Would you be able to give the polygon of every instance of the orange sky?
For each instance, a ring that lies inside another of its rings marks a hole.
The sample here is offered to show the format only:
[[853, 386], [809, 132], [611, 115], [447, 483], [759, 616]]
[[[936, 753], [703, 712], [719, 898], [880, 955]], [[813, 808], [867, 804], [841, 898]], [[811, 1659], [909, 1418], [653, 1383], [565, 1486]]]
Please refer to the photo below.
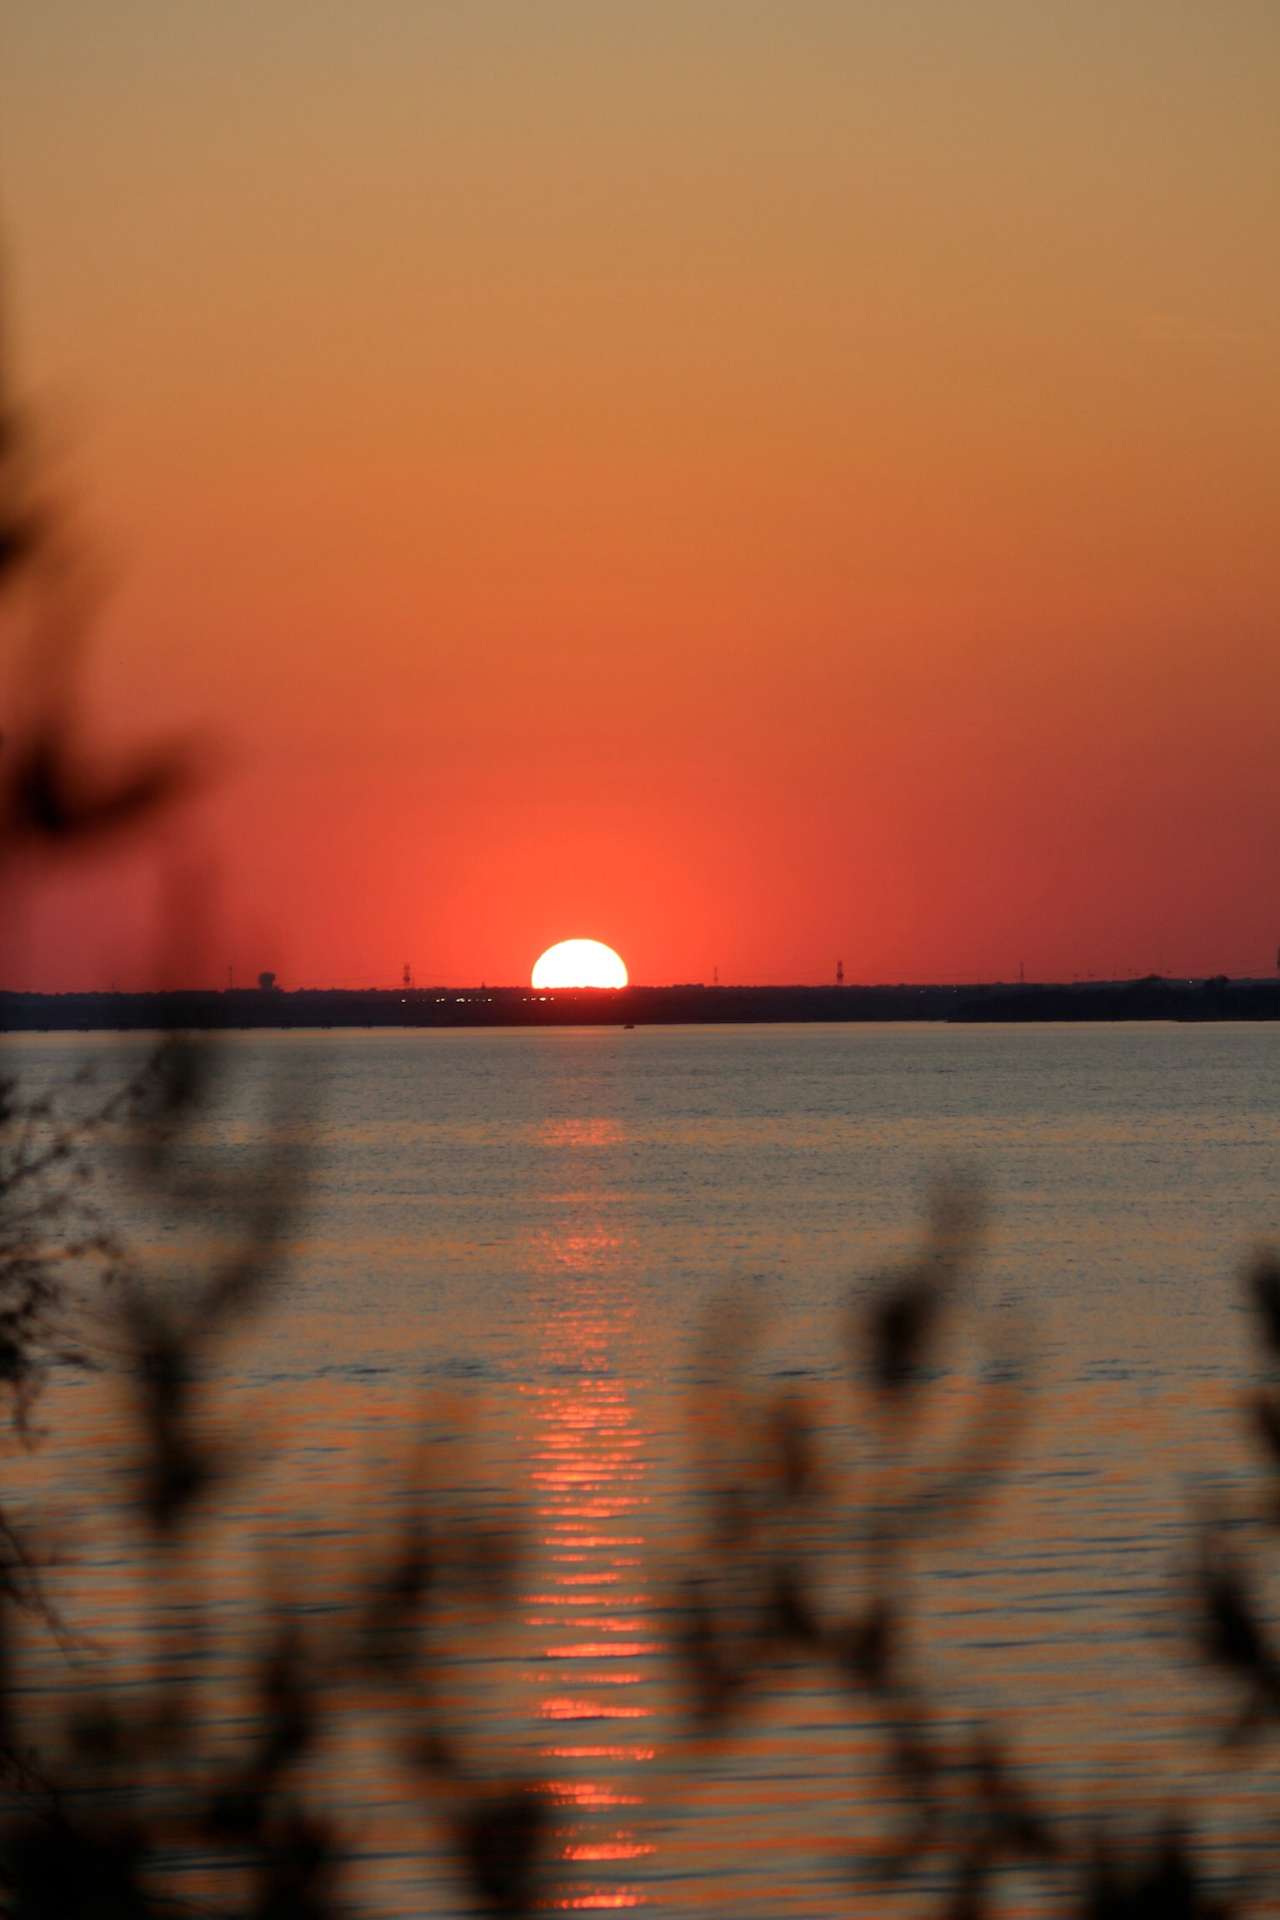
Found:
[[0, 167], [17, 360], [111, 580], [90, 673], [92, 727], [117, 743], [197, 723], [222, 743], [220, 776], [157, 850], [40, 885], [2, 963], [9, 985], [134, 984], [153, 970], [157, 864], [196, 860], [219, 880], [185, 966], [208, 983], [274, 966], [286, 984], [390, 983], [408, 958], [420, 979], [518, 981], [551, 940], [594, 934], [619, 948], [637, 979], [807, 980], [929, 978], [1262, 968], [1280, 942], [1280, 115], [1280, 19], [1272, 0], [852, 5], [846, 0], [273, 1], [43, 0], [2, 30]]

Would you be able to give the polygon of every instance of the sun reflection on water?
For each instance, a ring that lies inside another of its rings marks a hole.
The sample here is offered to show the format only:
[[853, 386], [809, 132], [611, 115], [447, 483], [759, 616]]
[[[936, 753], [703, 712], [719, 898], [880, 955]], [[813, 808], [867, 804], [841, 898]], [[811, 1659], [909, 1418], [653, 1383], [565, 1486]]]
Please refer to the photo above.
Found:
[[[560, 1221], [537, 1245], [537, 1266], [547, 1279], [544, 1349], [536, 1373], [550, 1383], [528, 1387], [535, 1423], [531, 1463], [538, 1559], [525, 1601], [525, 1622], [540, 1649], [533, 1678], [537, 1716], [547, 1730], [537, 1749], [549, 1792], [557, 1808], [557, 1853], [571, 1876], [552, 1904], [573, 1911], [634, 1908], [648, 1903], [640, 1887], [602, 1874], [648, 1857], [655, 1849], [637, 1819], [644, 1802], [643, 1770], [655, 1760], [656, 1748], [640, 1731], [652, 1718], [646, 1667], [660, 1649], [645, 1627], [650, 1606], [641, 1554], [650, 1437], [620, 1376], [618, 1350], [634, 1310], [617, 1283], [623, 1236], [601, 1218], [598, 1192], [559, 1196]], [[616, 1143], [618, 1129], [609, 1121], [557, 1124], [545, 1143], [559, 1152]], [[621, 1737], [622, 1723], [635, 1727], [636, 1739]]]

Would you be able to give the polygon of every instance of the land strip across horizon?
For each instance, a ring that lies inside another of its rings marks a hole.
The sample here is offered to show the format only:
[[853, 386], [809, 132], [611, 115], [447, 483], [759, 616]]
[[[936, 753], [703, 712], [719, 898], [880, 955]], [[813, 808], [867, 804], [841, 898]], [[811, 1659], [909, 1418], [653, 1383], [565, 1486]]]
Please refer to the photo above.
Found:
[[0, 990], [0, 1032], [206, 1029], [518, 1026], [588, 1025], [636, 1028], [648, 1025], [916, 1021], [1280, 1020], [1280, 978], [1216, 977], [1177, 980], [1154, 975], [1131, 980], [1025, 983], [744, 986], [689, 984], [616, 988], [571, 988], [409, 986], [375, 989], [283, 989], [274, 982], [249, 988], [66, 992]]

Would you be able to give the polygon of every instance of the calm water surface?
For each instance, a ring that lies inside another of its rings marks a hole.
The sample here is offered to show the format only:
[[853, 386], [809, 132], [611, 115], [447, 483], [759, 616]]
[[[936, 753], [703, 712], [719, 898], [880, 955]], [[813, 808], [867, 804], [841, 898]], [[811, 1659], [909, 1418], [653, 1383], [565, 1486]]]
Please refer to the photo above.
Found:
[[[921, 1910], [921, 1886], [870, 1893], [856, 1876], [900, 1815], [874, 1710], [836, 1697], [800, 1660], [771, 1669], [733, 1737], [717, 1745], [693, 1734], [662, 1648], [677, 1573], [697, 1562], [702, 1514], [690, 1411], [704, 1405], [734, 1311], [755, 1312], [744, 1394], [721, 1450], [749, 1452], [750, 1405], [780, 1388], [807, 1395], [824, 1427], [830, 1489], [796, 1543], [834, 1596], [857, 1596], [859, 1514], [881, 1470], [844, 1344], [848, 1307], [919, 1243], [931, 1181], [957, 1167], [986, 1184], [992, 1220], [933, 1382], [926, 1448], [942, 1449], [998, 1361], [1017, 1353], [1030, 1419], [1003, 1487], [975, 1521], [929, 1540], [915, 1557], [910, 1596], [912, 1650], [947, 1738], [988, 1726], [1007, 1739], [1020, 1774], [1066, 1823], [1116, 1800], [1158, 1811], [1189, 1790], [1206, 1802], [1211, 1858], [1225, 1868], [1272, 1818], [1262, 1761], [1226, 1763], [1215, 1752], [1226, 1696], [1191, 1667], [1178, 1579], [1196, 1501], [1247, 1502], [1254, 1465], [1239, 1408], [1257, 1356], [1239, 1296], [1239, 1262], [1259, 1239], [1280, 1238], [1280, 1029], [1212, 1026], [938, 1027], [934, 1025], [255, 1035], [230, 1038], [199, 1152], [220, 1168], [250, 1165], [273, 1101], [311, 1155], [305, 1215], [272, 1308], [220, 1358], [212, 1399], [243, 1454], [211, 1575], [228, 1641], [203, 1657], [234, 1696], [235, 1634], [264, 1583], [340, 1607], [344, 1571], [394, 1518], [414, 1459], [440, 1502], [485, 1525], [519, 1509], [529, 1542], [515, 1614], [460, 1624], [449, 1645], [449, 1716], [478, 1779], [524, 1770], [554, 1784], [561, 1905], [766, 1915]], [[105, 1661], [126, 1671], [145, 1583], [127, 1541], [128, 1479], [114, 1382], [62, 1378], [49, 1391], [37, 1476], [75, 1546], [60, 1575]], [[343, 1755], [339, 1805], [377, 1913], [462, 1911], [446, 1845], [380, 1753], [372, 1712]], [[10, 1043], [9, 1060], [30, 1085], [57, 1083], [87, 1051], [107, 1078], [138, 1052], [106, 1038], [32, 1036]], [[123, 1207], [126, 1227], [168, 1286], [195, 1257], [188, 1229], [137, 1204]], [[1051, 1876], [1011, 1886], [1009, 1911], [1039, 1911], [1056, 1896]], [[244, 1706], [226, 1706], [226, 1739], [242, 1731]]]

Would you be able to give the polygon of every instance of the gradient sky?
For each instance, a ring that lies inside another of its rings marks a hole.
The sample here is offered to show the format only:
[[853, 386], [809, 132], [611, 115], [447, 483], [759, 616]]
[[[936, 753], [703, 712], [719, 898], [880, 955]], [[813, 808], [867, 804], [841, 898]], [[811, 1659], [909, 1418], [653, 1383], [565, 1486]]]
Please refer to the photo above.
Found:
[[102, 743], [198, 726], [219, 742], [217, 778], [163, 838], [99, 870], [41, 880], [2, 967], [8, 984], [72, 987], [147, 979], [168, 866], [198, 870], [209, 912], [182, 970], [209, 984], [275, 966], [286, 984], [392, 983], [407, 958], [420, 979], [518, 981], [552, 940], [587, 933], [619, 947], [637, 980], [804, 980], [931, 979], [1263, 968], [1280, 942], [1280, 23], [1275, 0], [914, 0], [536, 0], [43, 0], [7, 18], [0, 40], [0, 182], [16, 365], [110, 582], [97, 620], [85, 722]]

